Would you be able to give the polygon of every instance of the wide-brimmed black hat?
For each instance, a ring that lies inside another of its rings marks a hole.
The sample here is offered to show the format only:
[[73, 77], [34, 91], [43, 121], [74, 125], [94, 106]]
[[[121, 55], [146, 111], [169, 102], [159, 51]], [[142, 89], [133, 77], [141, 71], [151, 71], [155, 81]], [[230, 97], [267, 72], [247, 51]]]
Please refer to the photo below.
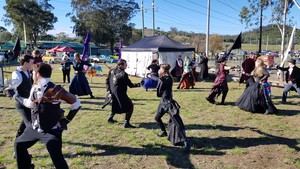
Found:
[[220, 63], [223, 62], [227, 60], [227, 58], [225, 56], [218, 59], [219, 64]]
[[296, 60], [294, 59], [289, 59], [288, 62], [293, 64], [294, 66], [296, 64]]

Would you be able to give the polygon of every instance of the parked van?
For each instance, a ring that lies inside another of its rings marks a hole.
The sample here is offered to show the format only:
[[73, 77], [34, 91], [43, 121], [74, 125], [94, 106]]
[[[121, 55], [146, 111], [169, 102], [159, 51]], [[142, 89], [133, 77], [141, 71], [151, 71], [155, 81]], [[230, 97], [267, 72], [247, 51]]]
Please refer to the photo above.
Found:
[[266, 68], [272, 68], [275, 64], [275, 59], [274, 61], [275, 56], [273, 55], [262, 55], [257, 58], [259, 58], [263, 60], [265, 65], [268, 67]]

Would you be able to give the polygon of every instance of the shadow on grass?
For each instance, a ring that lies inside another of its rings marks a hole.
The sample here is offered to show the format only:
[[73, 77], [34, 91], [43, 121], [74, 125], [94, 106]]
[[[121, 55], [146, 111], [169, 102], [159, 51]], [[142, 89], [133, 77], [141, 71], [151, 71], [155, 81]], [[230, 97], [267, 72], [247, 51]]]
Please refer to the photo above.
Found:
[[292, 116], [300, 114], [300, 110], [279, 110], [278, 109], [279, 113], [273, 115], [282, 116]]
[[261, 135], [260, 137], [256, 138], [247, 138], [227, 137], [209, 138], [205, 137], [199, 138], [193, 137], [189, 137], [192, 141], [195, 148], [212, 148], [216, 150], [220, 150], [233, 149], [236, 147], [244, 148], [253, 147], [261, 145], [272, 145], [270, 144], [278, 145], [276, 144], [282, 145], [286, 145], [290, 148], [297, 150], [295, 151], [300, 151], [300, 147], [297, 146], [300, 138], [296, 139], [291, 139], [272, 135], [268, 134], [257, 129], [251, 129], [251, 131], [256, 132]]
[[196, 88], [192, 89], [178, 89], [172, 91], [174, 92], [210, 92], [208, 91], [212, 89], [210, 88]]
[[65, 157], [70, 158], [81, 156], [111, 156], [125, 154], [137, 156], [165, 156], [168, 164], [176, 168], [191, 168], [191, 169], [195, 168], [190, 159], [190, 154], [200, 154], [217, 155], [221, 155], [225, 154], [221, 152], [211, 151], [209, 152], [201, 150], [191, 150], [189, 154], [184, 148], [180, 147], [167, 146], [158, 144], [152, 145], [144, 145], [140, 148], [109, 145], [92, 144], [78, 143], [70, 142], [66, 142], [62, 144], [66, 144], [85, 147], [93, 147], [97, 149], [98, 150], [104, 150], [99, 153], [89, 152], [82, 152], [74, 154], [66, 154]]

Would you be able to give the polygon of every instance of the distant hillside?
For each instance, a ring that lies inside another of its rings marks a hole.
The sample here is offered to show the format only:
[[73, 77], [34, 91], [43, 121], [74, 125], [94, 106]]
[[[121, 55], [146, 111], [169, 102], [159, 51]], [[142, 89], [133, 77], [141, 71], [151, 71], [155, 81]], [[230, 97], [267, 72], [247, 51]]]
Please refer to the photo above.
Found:
[[[281, 43], [281, 34], [277, 26], [275, 25], [268, 25], [262, 27], [262, 44], [266, 44], [268, 42], [269, 45], [280, 45]], [[243, 43], [248, 44], [258, 44], [259, 32], [259, 28], [244, 32], [242, 34]], [[236, 34], [235, 36], [229, 35], [223, 35], [225, 43], [226, 42], [233, 42], [237, 36]], [[293, 27], [287, 26], [286, 28], [287, 38], [288, 36], [287, 40], [289, 40]], [[296, 43], [299, 44], [298, 42], [300, 42], [298, 37], [300, 37], [300, 33], [299, 30], [296, 30]]]

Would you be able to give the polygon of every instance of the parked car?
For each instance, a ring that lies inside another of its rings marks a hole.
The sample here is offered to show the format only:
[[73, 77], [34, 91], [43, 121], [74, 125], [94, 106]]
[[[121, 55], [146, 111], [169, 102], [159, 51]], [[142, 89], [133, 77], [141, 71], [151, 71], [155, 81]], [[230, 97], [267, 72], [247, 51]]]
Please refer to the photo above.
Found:
[[111, 55], [101, 55], [98, 57], [104, 61], [104, 63], [115, 63], [119, 60], [115, 58], [110, 56]]
[[50, 63], [60, 63], [62, 61], [62, 57], [58, 57], [56, 54], [52, 53], [48, 54], [50, 55], [46, 55], [42, 57], [43, 62]]
[[89, 57], [89, 62], [99, 63], [103, 63], [104, 62], [103, 59], [100, 58], [96, 55], [92, 55], [90, 56]]
[[4, 62], [8, 60], [4, 57], [5, 52], [0, 52], [0, 62]]

